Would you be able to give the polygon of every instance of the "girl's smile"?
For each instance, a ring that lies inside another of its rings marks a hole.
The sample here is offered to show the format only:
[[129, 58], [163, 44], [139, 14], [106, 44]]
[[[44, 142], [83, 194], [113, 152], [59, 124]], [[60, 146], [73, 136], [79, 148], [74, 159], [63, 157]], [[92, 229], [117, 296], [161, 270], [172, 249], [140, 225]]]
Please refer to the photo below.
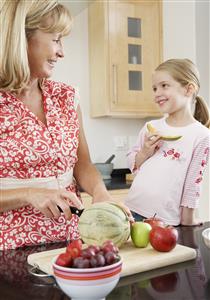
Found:
[[164, 106], [164, 104], [169, 100], [165, 99], [158, 99], [160, 100], [156, 100], [156, 102], [160, 107]]

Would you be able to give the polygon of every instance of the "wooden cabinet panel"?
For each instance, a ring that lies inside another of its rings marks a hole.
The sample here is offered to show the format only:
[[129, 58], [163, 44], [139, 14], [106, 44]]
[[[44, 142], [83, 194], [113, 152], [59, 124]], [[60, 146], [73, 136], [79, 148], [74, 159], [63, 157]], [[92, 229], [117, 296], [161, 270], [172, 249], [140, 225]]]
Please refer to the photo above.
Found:
[[162, 5], [161, 1], [95, 1], [89, 7], [89, 48], [90, 70], [91, 117], [108, 116], [131, 117], [143, 117], [160, 116], [158, 109], [153, 102], [151, 80], [152, 73], [157, 65], [161, 62], [162, 56]]

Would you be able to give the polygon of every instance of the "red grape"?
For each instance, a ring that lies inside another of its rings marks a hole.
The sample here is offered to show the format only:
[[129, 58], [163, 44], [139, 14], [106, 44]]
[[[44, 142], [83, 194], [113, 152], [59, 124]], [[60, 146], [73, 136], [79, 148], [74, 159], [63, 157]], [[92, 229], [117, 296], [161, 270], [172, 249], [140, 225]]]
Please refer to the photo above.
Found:
[[89, 247], [87, 248], [83, 250], [82, 249], [81, 256], [84, 258], [90, 259], [93, 255], [94, 257], [95, 253], [93, 249], [90, 249]]
[[90, 260], [90, 266], [94, 268], [98, 266], [97, 258], [94, 256], [92, 256]]
[[78, 257], [74, 259], [73, 262], [73, 267], [78, 268], [88, 268], [90, 267], [90, 263], [88, 259], [82, 257]]
[[102, 247], [104, 253], [111, 252], [118, 253], [119, 251], [118, 247], [113, 244], [113, 242], [109, 241], [108, 241], [104, 243]]
[[88, 248], [92, 249], [95, 253], [98, 253], [100, 250], [100, 246], [94, 245], [90, 245]]
[[111, 252], [107, 252], [105, 255], [106, 264], [110, 265], [111, 264], [112, 264], [116, 261], [117, 257], [115, 253], [110, 251]]
[[104, 266], [106, 261], [105, 262], [105, 257], [101, 254], [96, 254], [97, 263], [98, 267]]

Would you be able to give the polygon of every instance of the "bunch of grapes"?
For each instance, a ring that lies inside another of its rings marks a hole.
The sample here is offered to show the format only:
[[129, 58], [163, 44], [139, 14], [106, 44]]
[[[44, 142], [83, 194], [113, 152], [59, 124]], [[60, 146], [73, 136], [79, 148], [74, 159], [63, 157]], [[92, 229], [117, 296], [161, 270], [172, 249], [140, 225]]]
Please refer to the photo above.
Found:
[[112, 241], [106, 241], [101, 247], [92, 245], [89, 246], [81, 252], [81, 256], [78, 257], [74, 259], [73, 264], [72, 266], [76, 268], [90, 268], [101, 267], [106, 265], [110, 265], [118, 261], [119, 259], [118, 252], [119, 252], [118, 248], [114, 245]]
[[[80, 268], [92, 268], [101, 267], [115, 263], [120, 260], [119, 254], [119, 250], [117, 246], [115, 246], [113, 242], [109, 240], [105, 241], [102, 246], [91, 245], [84, 249], [82, 249], [82, 242], [81, 244], [78, 239], [77, 242], [74, 241], [68, 245], [66, 249], [66, 253], [63, 253], [59, 255], [56, 261], [57, 264], [63, 266], [67, 267]], [[62, 259], [65, 258], [65, 260]]]

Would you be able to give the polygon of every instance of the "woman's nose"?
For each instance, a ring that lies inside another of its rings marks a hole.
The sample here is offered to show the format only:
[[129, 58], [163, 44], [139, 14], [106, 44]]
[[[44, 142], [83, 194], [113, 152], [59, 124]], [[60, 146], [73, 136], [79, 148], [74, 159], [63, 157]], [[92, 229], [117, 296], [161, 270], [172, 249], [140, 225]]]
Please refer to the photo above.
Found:
[[61, 58], [65, 57], [64, 56], [64, 53], [63, 48], [61, 45], [57, 52], [57, 56]]

